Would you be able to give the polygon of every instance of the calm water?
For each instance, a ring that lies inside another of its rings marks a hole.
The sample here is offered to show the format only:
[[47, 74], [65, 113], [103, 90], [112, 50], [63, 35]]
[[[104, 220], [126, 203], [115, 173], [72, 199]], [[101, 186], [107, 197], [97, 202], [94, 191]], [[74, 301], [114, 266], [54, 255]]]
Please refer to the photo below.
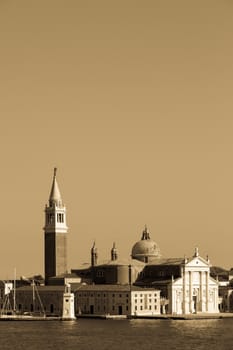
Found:
[[233, 319], [211, 320], [192, 320], [188, 321], [174, 320], [96, 320], [80, 319], [80, 320], [69, 322], [54, 321], [42, 322], [37, 321], [29, 322], [0, 322], [0, 350], [11, 349], [28, 349], [32, 350], [39, 349], [50, 349], [57, 350], [62, 349], [66, 350], [93, 349], [97, 350], [110, 349], [120, 349], [125, 350], [132, 349], [136, 350], [149, 349], [157, 350], [164, 349], [194, 350], [206, 349], [210, 350], [233, 349]]

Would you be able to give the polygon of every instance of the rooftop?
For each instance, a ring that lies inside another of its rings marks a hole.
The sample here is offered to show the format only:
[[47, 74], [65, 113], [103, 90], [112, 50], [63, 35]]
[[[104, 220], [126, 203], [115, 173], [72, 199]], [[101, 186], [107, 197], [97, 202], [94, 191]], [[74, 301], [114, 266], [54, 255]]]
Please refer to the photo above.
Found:
[[97, 285], [93, 284], [91, 285], [82, 285], [78, 288], [76, 289], [76, 293], [78, 290], [83, 291], [100, 291], [121, 292], [140, 291], [152, 290], [155, 291], [155, 289], [153, 288], [144, 288], [132, 285], [126, 284], [128, 285], [109, 285], [105, 284], [101, 285], [99, 284]]

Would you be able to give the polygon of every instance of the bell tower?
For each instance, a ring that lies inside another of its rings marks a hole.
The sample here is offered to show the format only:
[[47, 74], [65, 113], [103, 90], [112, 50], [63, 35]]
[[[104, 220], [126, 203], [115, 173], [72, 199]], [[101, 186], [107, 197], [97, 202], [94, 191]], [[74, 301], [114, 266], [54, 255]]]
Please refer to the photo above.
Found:
[[63, 204], [61, 196], [56, 177], [57, 171], [54, 167], [54, 172], [52, 185], [48, 203], [45, 207], [45, 215], [44, 238], [44, 258], [45, 278], [45, 282], [47, 285], [49, 277], [57, 276], [63, 274], [67, 272], [67, 236], [66, 215], [66, 209]]

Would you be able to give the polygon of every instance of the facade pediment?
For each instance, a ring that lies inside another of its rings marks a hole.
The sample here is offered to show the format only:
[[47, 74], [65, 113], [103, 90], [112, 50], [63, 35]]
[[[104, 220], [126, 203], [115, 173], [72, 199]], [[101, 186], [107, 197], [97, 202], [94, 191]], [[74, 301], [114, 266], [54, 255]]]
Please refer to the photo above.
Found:
[[206, 260], [199, 256], [195, 257], [188, 261], [185, 265], [187, 267], [193, 267], [191, 268], [196, 267], [209, 268], [209, 264]]

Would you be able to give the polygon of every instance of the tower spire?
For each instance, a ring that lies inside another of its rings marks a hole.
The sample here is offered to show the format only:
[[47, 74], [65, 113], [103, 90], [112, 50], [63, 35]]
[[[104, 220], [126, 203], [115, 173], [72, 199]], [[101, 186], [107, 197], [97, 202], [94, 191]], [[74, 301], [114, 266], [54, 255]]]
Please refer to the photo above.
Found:
[[50, 194], [49, 201], [50, 206], [54, 206], [52, 205], [55, 204], [59, 207], [62, 206], [62, 200], [58, 184], [56, 178], [57, 170], [56, 166], [54, 169], [53, 180]]

